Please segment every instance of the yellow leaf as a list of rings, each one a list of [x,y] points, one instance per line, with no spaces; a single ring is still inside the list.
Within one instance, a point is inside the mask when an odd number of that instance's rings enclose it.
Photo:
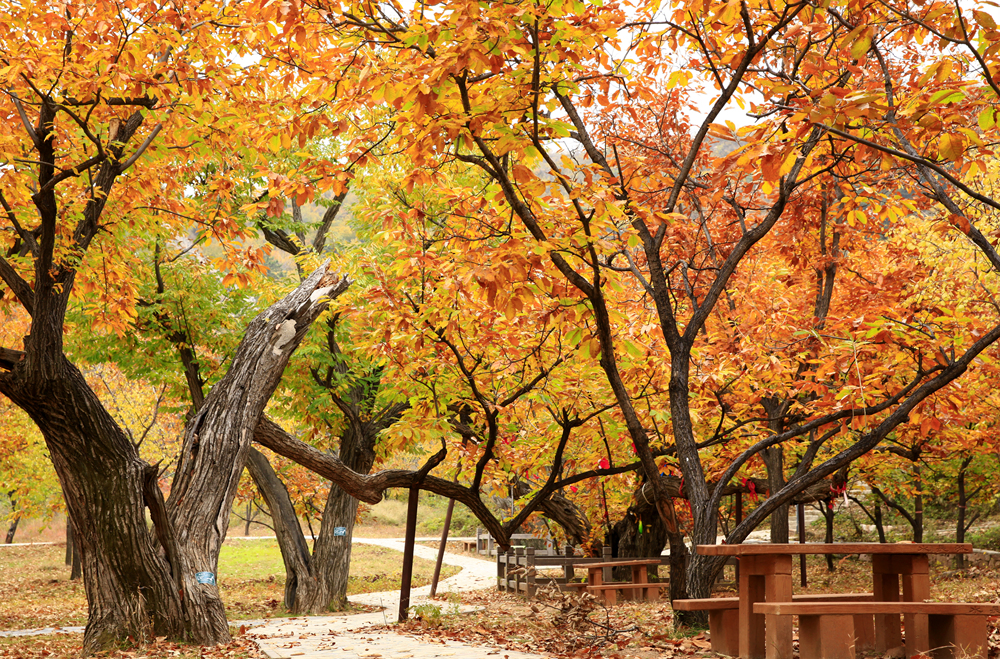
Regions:
[[[856,59],[862,58],[869,49],[871,45],[871,30],[866,30],[852,43],[850,51],[852,56]]]
[[[964,142],[960,136],[952,134],[946,134],[941,137],[939,148],[939,157],[943,159],[954,160],[960,158],[964,150]]]
[[[973,14],[977,22],[983,27],[989,30],[995,30],[997,26],[992,16],[986,12],[978,10],[973,10]]]

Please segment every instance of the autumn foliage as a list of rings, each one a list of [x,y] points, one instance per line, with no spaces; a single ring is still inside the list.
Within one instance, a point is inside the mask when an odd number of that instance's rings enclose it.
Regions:
[[[250,2],[216,7],[124,2],[78,7],[54,3],[2,8],[2,110],[3,306],[31,314],[30,340],[0,350],[0,390],[31,414],[44,378],[59,379],[68,308],[100,335],[125,337],[154,326],[181,352],[194,342],[220,372],[232,345],[211,334],[234,314],[200,326],[175,312],[226,303],[252,307],[281,297],[272,292],[240,297],[237,288],[268,289],[265,240],[298,255],[303,273],[318,263],[325,239],[309,242],[300,206],[357,190],[354,211],[367,245],[339,257],[358,271],[345,314],[353,347],[399,419],[382,433],[382,453],[425,449],[423,471],[361,480],[293,437],[258,434],[257,440],[372,499],[371,483],[416,484],[461,499],[500,537],[512,532],[557,491],[569,492],[593,519],[608,518],[608,503],[624,508],[636,486],[648,482],[659,518],[673,536],[714,544],[724,487],[754,477],[766,480],[769,497],[726,537],[737,543],[769,515],[778,540],[784,507],[809,488],[822,488],[875,449],[963,454],[992,441],[994,343],[1000,335],[995,171],[1000,31],[987,10],[938,2],[580,2],[483,3],[453,0],[407,5],[392,2]],[[717,561],[693,555],[686,577],[672,579],[689,596],[705,596]],[[227,465],[235,476],[212,486],[228,508],[257,418],[250,418]],[[480,498],[524,486],[525,504],[502,521]],[[202,453],[197,421],[187,427],[180,465]],[[184,296],[189,287],[219,293]],[[199,556],[211,562],[210,538]]]

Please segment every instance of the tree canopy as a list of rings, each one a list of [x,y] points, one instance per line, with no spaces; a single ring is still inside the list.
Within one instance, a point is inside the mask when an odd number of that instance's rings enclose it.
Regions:
[[[770,496],[726,537],[738,543],[763,519],[881,445],[898,447],[977,423],[993,409],[964,406],[993,368],[1000,322],[994,158],[1000,30],[988,11],[940,2],[580,2],[246,2],[217,6],[118,0],[77,7],[56,2],[0,5],[1,311],[30,317],[22,343],[0,345],[0,391],[32,418],[43,434],[82,542],[91,618],[86,649],[148,631],[212,642],[229,634],[211,576],[239,479],[253,440],[332,479],[359,500],[376,501],[386,487],[418,486],[461,500],[502,540],[558,490],[636,470],[664,524],[675,536],[688,513],[674,502],[680,494],[690,502],[689,535],[696,544],[715,543],[720,499],[734,480],[764,475]],[[263,417],[285,367],[312,322],[351,285],[337,304],[365,377],[342,382],[336,349],[324,368],[293,361],[293,369],[334,393],[376,379],[401,420],[382,432],[384,452],[428,442],[436,447],[419,469],[360,474]],[[69,358],[101,361],[118,343],[150,354],[147,369],[182,360],[191,392],[212,385],[186,426],[169,493]],[[337,209],[356,187],[358,228],[371,247],[323,265],[330,214],[304,219],[300,208],[321,198]],[[693,555],[682,587],[688,596],[704,596],[719,561]],[[301,279],[294,287],[266,277],[271,244],[295,256]],[[530,493],[521,509],[502,521],[484,502],[484,494],[522,488]],[[71,340],[80,324],[103,338],[75,348]],[[723,118],[738,105],[747,116],[741,126]]]

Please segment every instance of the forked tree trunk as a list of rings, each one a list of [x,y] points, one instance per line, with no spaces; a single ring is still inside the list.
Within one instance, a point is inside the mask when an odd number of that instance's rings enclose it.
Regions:
[[[238,481],[255,428],[291,354],[324,306],[318,293],[331,297],[345,290],[348,282],[327,274],[324,266],[288,296],[252,321],[226,375],[213,389],[199,412],[187,426],[169,501],[165,503],[157,481],[157,470],[140,459],[138,451],[101,404],[78,369],[61,354],[61,328],[61,310],[36,306],[31,337],[26,340],[25,356],[0,382],[0,390],[32,418],[43,434],[61,484],[81,555],[89,612],[83,650],[86,655],[132,637],[136,640],[162,636],[210,645],[231,639],[214,576]],[[146,507],[153,521],[155,535],[147,531]],[[39,316],[51,310],[51,323]]]
[[[284,564],[286,576],[284,598],[285,605],[289,610],[294,612],[291,605],[299,596],[312,587],[313,575],[312,560],[308,546],[286,488],[277,475],[266,457],[255,448],[251,448],[247,460],[246,466],[270,512],[273,526]]]
[[[311,591],[296,598],[295,605],[297,611],[302,612],[318,613],[329,610],[341,610],[347,607],[346,593],[349,576],[353,529],[359,501],[336,485],[331,484],[323,516],[322,525],[315,544],[313,558],[315,564],[322,567],[315,576],[315,586]]]
[[[315,614],[345,608],[354,525],[359,501],[335,484],[331,484],[319,532],[311,555],[286,489],[263,455],[253,451],[247,466],[274,517],[276,535],[286,568],[285,608],[295,614]],[[367,474],[374,465],[377,434],[398,419],[406,405],[391,405],[372,415],[373,398],[369,387],[363,384],[352,388],[342,397],[333,398],[345,413],[346,429],[341,438],[339,457],[344,465],[359,474]],[[327,335],[333,353],[341,354],[331,333]],[[329,332],[335,331],[335,321],[331,321]]]
[[[328,610],[341,610],[347,607],[346,595],[348,583],[353,531],[357,514],[358,500],[335,484],[331,484],[323,516],[321,529],[314,546],[313,562],[316,567],[313,588],[297,596],[294,601],[295,612],[317,613]],[[340,457],[343,463],[357,473],[366,474],[371,470],[376,456],[374,451],[377,433],[382,427],[386,427],[398,418],[397,412],[379,416],[381,422],[373,425],[362,420],[355,405],[353,414],[349,414],[347,429],[341,438]]]

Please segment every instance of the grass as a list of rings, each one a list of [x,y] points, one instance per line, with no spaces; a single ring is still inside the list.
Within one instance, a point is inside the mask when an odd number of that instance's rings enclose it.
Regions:
[[[48,627],[82,626],[86,624],[87,606],[82,583],[68,581],[69,570],[63,563],[64,547],[57,545],[0,547],[0,629],[6,630]],[[220,555],[218,582],[230,621],[283,615],[284,568],[275,540],[226,541]],[[348,594],[394,590],[401,586],[402,554],[385,548],[356,544],[352,550]],[[433,571],[433,562],[417,558],[414,562],[413,587],[430,583]],[[443,565],[441,579],[455,574],[459,568]]]

